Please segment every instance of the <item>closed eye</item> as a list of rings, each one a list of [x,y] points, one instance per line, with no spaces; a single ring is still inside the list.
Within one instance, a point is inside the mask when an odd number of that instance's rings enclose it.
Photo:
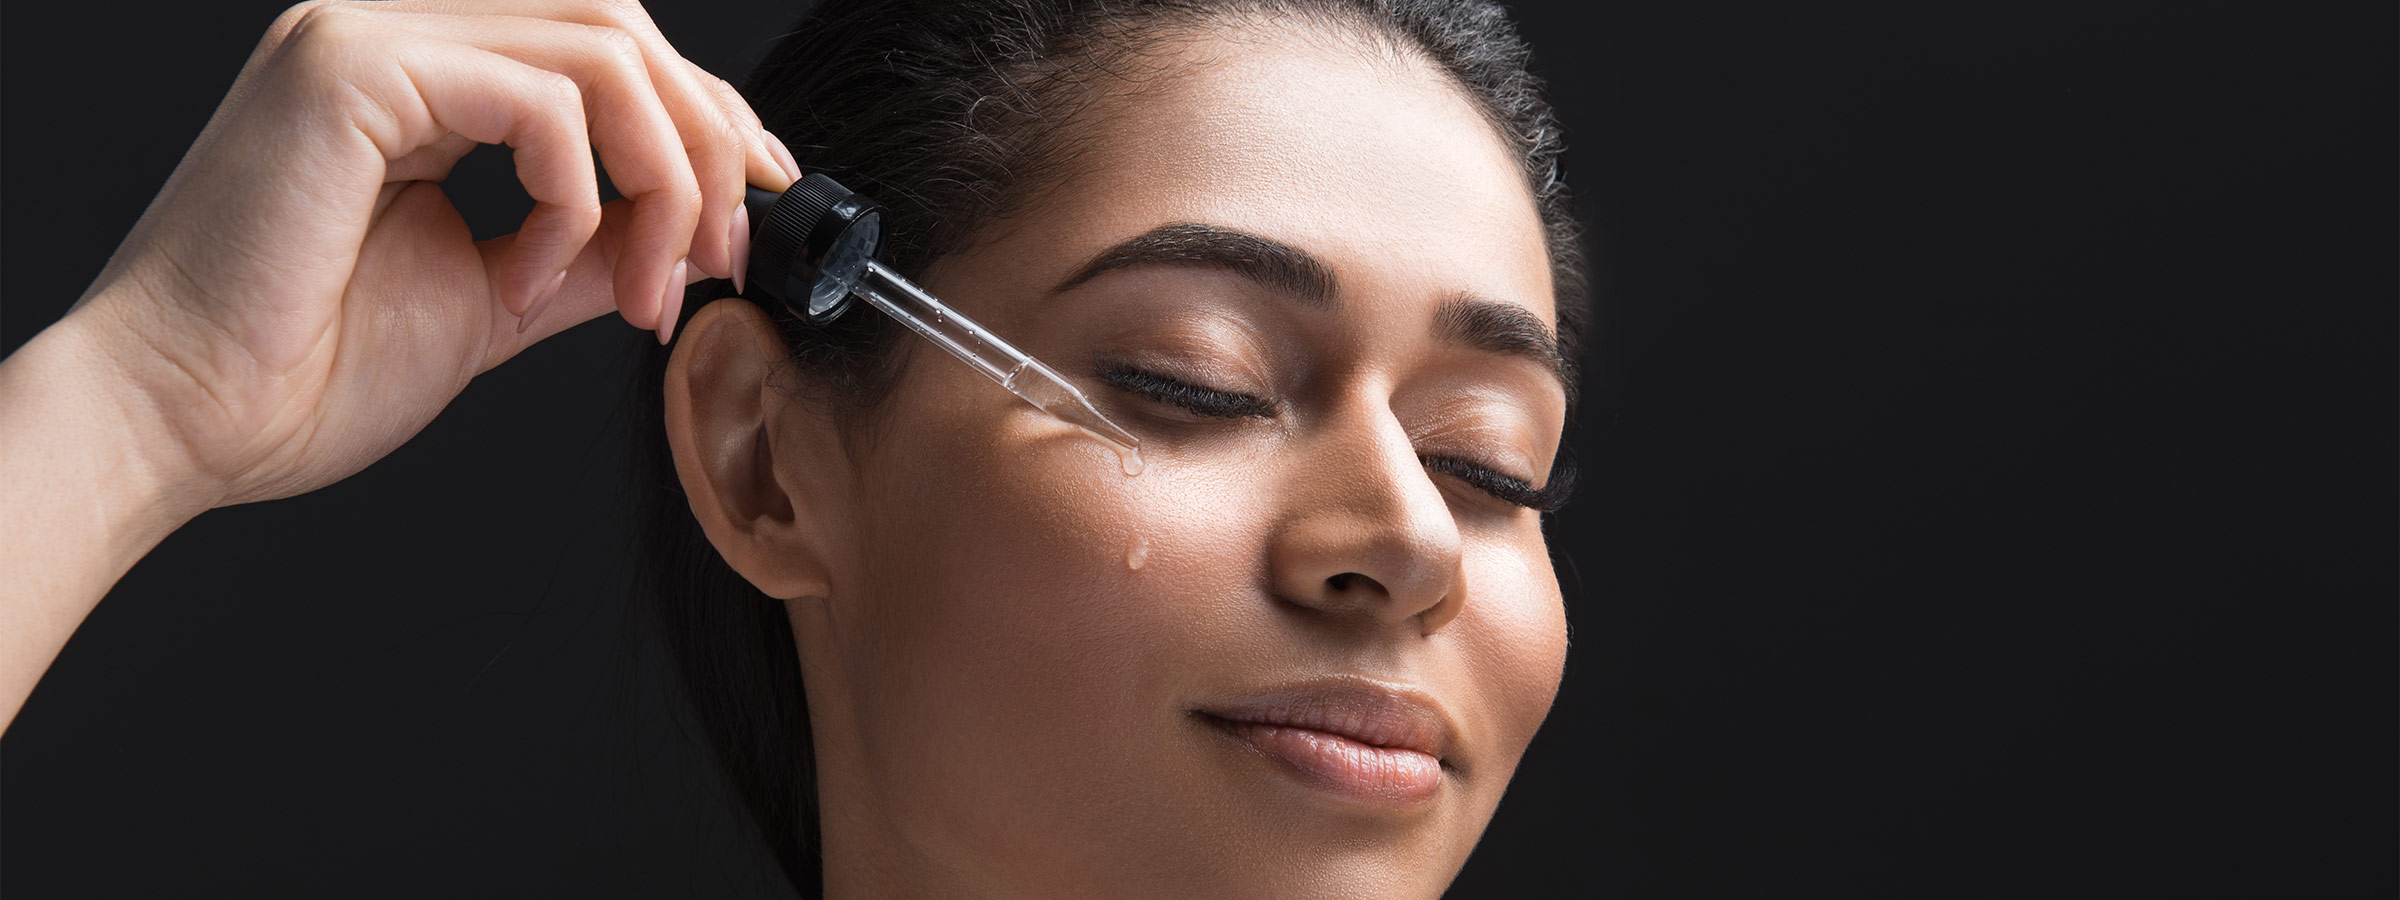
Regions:
[[[1271,400],[1242,393],[1212,389],[1125,364],[1103,363],[1097,373],[1100,380],[1121,390],[1204,417],[1231,419],[1276,417],[1279,408]],[[1456,456],[1420,454],[1420,460],[1429,472],[1447,475],[1504,502],[1546,513],[1561,509],[1572,492],[1576,473],[1572,463],[1562,458],[1545,485],[1538,489],[1522,479],[1502,473],[1489,466]]]
[[[1546,485],[1538,490],[1522,479],[1501,473],[1487,466],[1457,457],[1420,454],[1420,459],[1428,471],[1452,476],[1473,487],[1506,502],[1546,513],[1554,512],[1563,506],[1571,494],[1575,479],[1575,467],[1564,459],[1554,469]]]
[[[1101,365],[1098,374],[1100,380],[1119,389],[1160,403],[1175,406],[1199,416],[1230,419],[1253,418],[1273,419],[1279,410],[1272,401],[1246,394],[1212,389],[1127,365],[1110,363]]]

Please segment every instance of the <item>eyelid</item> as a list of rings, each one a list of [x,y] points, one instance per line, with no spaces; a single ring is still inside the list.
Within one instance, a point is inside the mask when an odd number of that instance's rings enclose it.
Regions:
[[[1205,417],[1233,419],[1252,418],[1273,419],[1280,411],[1278,404],[1270,400],[1243,393],[1212,388],[1127,363],[1103,360],[1096,364],[1100,380],[1122,390]]]
[[[1472,460],[1454,456],[1434,454],[1420,454],[1420,459],[1429,471],[1450,475],[1485,493],[1510,504],[1546,513],[1556,512],[1570,498],[1576,478],[1575,467],[1569,458],[1562,456],[1545,485],[1537,490],[1524,480]]]
[[[1264,398],[1206,387],[1126,363],[1103,360],[1095,364],[1101,380],[1121,390],[1184,409],[1195,415],[1217,418],[1272,418],[1279,412],[1276,404]],[[1504,502],[1545,513],[1557,512],[1570,497],[1576,477],[1572,461],[1562,455],[1543,488],[1535,489],[1525,480],[1504,473],[1495,467],[1463,457],[1444,454],[1419,454],[1420,461],[1428,470],[1460,479],[1471,487]]]

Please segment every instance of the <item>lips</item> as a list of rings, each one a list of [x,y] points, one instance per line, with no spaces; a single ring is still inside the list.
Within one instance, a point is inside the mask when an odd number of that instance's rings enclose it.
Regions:
[[[1419,692],[1369,683],[1338,681],[1280,690],[1207,705],[1196,711],[1203,719],[1272,760],[1287,773],[1313,788],[1357,799],[1409,806],[1427,801],[1440,790],[1453,731],[1436,704]]]

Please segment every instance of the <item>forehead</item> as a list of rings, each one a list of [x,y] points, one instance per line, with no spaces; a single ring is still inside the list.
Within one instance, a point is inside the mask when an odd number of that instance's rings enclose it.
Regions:
[[[1512,154],[1464,92],[1424,59],[1332,27],[1300,22],[1222,21],[1181,34],[1127,63],[1140,69],[1091,106],[1078,124],[1076,151],[1061,181],[1028,204],[1045,225],[1093,235],[1131,236],[1166,222],[1197,222],[1233,228],[1301,247],[1332,264],[1352,299],[1417,298],[1429,305],[1462,290],[1523,305],[1556,326],[1547,251],[1538,211]]]

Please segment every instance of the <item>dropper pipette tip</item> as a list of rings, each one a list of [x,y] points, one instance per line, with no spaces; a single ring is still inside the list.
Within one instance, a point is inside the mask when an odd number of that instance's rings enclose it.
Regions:
[[[1010,384],[1011,390],[1030,403],[1062,421],[1072,425],[1116,452],[1126,474],[1131,477],[1141,474],[1145,467],[1139,451],[1139,439],[1111,421],[1094,406],[1086,395],[1052,370],[1037,364],[1038,377]]]
[[[1085,401],[1082,405],[1082,411],[1088,415],[1089,421],[1073,422],[1097,439],[1109,445],[1118,453],[1125,472],[1129,476],[1136,476],[1142,473],[1144,466],[1139,450],[1140,440],[1103,417]]]

